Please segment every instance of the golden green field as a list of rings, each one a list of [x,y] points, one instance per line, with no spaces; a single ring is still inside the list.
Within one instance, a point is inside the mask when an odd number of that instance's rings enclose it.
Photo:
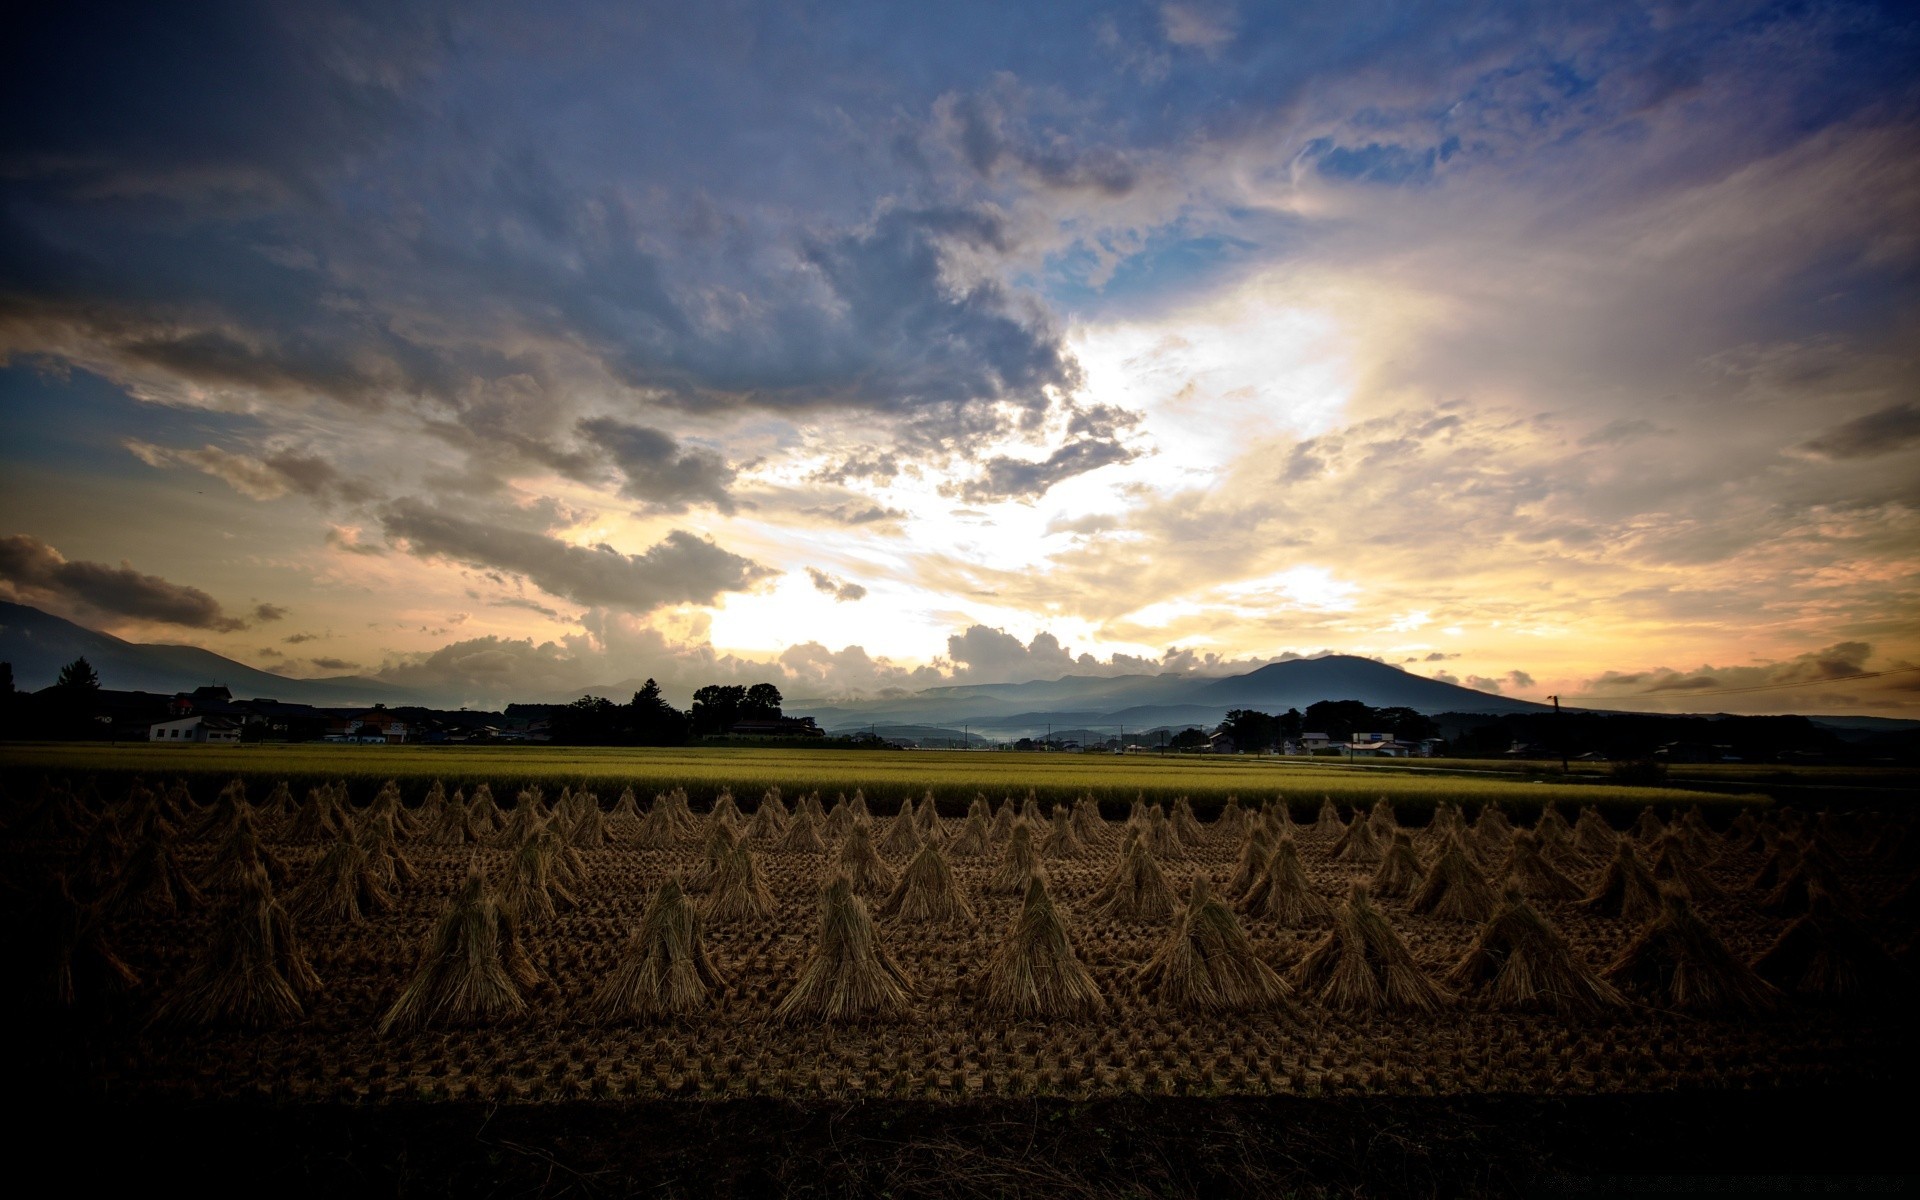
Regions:
[[[390,780],[421,785],[438,778],[450,789],[485,782],[499,795],[524,784],[585,786],[614,794],[630,786],[641,797],[680,786],[698,801],[726,788],[751,797],[774,785],[792,796],[818,790],[825,799],[859,789],[878,801],[931,792],[945,805],[965,805],[978,792],[994,799],[1033,792],[1042,800],[1071,799],[1086,793],[1104,801],[1169,800],[1185,794],[1202,808],[1235,796],[1317,804],[1324,796],[1348,804],[1382,798],[1417,811],[1443,800],[1478,803],[1493,801],[1524,811],[1545,803],[1623,805],[1763,802],[1765,798],[1619,785],[1592,778],[1568,782],[1501,774],[1454,774],[1403,764],[1170,755],[1045,754],[983,751],[864,751],[720,747],[648,748],[517,746],[475,747],[359,746],[319,743],[226,746],[42,743],[0,746],[0,767],[17,772],[133,774],[207,779],[240,774],[305,782],[344,780],[358,788]]]

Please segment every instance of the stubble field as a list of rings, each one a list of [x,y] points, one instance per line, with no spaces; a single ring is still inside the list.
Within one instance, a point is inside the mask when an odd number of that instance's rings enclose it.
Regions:
[[[1301,796],[1192,804],[1053,803],[1011,789],[968,803],[927,789],[810,794],[794,784],[770,795],[752,761],[731,793],[652,796],[582,772],[476,804],[451,783],[278,790],[274,776],[242,777],[236,787],[10,772],[3,854],[18,975],[11,1004],[49,1036],[27,1054],[49,1089],[74,1100],[140,1105],[288,1105],[449,1112],[501,1106],[846,1105],[1477,1103],[1492,1098],[1784,1095],[1903,1087],[1912,1065],[1913,825],[1901,814],[1812,815],[1754,805],[1606,807],[1612,818],[1518,802],[1515,793],[1458,791],[1361,806]],[[429,1006],[397,1015],[396,1003],[438,956],[463,891],[499,918],[514,1003],[476,1003],[439,974]],[[686,889],[682,908],[706,971],[697,996],[662,981],[634,984],[636,961],[677,951],[645,928],[669,880]],[[1015,962],[1024,992],[1004,986],[1037,902],[1046,905],[1095,1000],[1060,984],[1049,963]],[[1486,890],[1474,916],[1419,911],[1423,880],[1451,850]],[[322,860],[348,844],[367,849],[373,876],[357,918],[342,911]],[[1651,877],[1652,908],[1629,916],[1604,912],[1609,868],[1624,855]],[[875,991],[846,952],[844,921],[854,907],[896,986]],[[940,891],[964,910],[935,921],[913,920],[912,866],[938,859]],[[1256,900],[1282,839],[1299,869],[1291,887],[1312,915]],[[788,999],[807,973],[839,973],[840,991],[810,1007]],[[266,948],[236,942],[232,932],[270,910]],[[847,869],[878,873],[836,900],[822,886]],[[1499,940],[1518,909],[1549,941]],[[1405,881],[1381,872],[1400,833]],[[283,974],[288,998],[258,974]]]

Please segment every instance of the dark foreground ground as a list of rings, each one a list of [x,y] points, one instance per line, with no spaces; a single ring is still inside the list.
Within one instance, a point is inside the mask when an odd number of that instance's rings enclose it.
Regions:
[[[61,1156],[61,1192],[83,1195],[134,1187],[149,1195],[408,1196],[1185,1197],[1563,1195],[1899,1195],[1917,1191],[1911,1098],[1843,1091],[1675,1093],[1643,1096],[1055,1101],[791,1103],[771,1100],[526,1105],[406,1104],[339,1106],[53,1104],[10,1122],[20,1148],[68,1144],[84,1130],[99,1134],[92,1151]]]

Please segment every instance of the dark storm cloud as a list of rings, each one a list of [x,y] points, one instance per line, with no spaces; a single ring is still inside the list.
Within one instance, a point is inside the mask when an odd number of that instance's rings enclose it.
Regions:
[[[1838,425],[1804,444],[1803,449],[1818,457],[1839,460],[1866,458],[1895,452],[1920,442],[1920,406],[1901,402]]]
[[[245,629],[248,622],[227,615],[218,601],[202,590],[136,571],[126,562],[117,567],[95,562],[66,559],[57,549],[27,534],[0,538],[0,578],[29,599],[46,599],[77,604],[101,613],[223,632]],[[269,620],[283,616],[285,611],[264,603],[255,610],[260,619]]]
[[[597,418],[579,423],[580,434],[606,452],[623,478],[622,493],[641,502],[649,511],[682,512],[692,505],[709,504],[722,513],[732,513],[736,506],[728,490],[737,473],[718,453],[703,448],[686,446],[668,433],[607,418]]]
[[[712,542],[677,529],[641,555],[624,554],[606,545],[579,547],[544,534],[512,528],[494,521],[467,519],[410,498],[390,503],[379,515],[388,538],[403,541],[415,556],[448,558],[475,567],[523,576],[546,592],[580,603],[640,612],[680,603],[709,604],[725,592],[743,590],[773,573],[753,561],[721,549]]]

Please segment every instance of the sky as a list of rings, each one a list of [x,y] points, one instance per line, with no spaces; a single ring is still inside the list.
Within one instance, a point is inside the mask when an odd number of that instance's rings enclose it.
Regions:
[[[1504,696],[1672,711],[1920,712],[1920,16],[1904,4],[903,4],[258,3],[51,6],[15,18],[0,81],[0,595],[133,640],[190,643],[287,676],[363,675],[476,705],[656,677],[679,700],[703,683],[775,681],[789,697],[845,698],[942,684],[1161,671],[1228,673],[1287,656],[1350,652]]]

